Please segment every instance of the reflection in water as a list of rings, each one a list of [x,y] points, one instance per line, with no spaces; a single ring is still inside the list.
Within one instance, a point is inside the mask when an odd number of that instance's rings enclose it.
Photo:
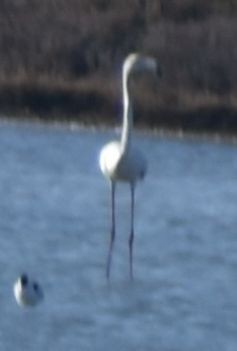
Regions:
[[[237,168],[235,146],[195,141],[183,141],[139,135],[137,137],[149,161],[149,172],[143,184],[137,188],[135,254],[134,260],[135,282],[131,284],[128,274],[128,252],[129,212],[126,186],[121,185],[121,192],[118,198],[118,226],[111,283],[107,284],[105,276],[105,264],[109,232],[109,200],[106,183],[100,174],[98,164],[98,153],[104,142],[112,137],[113,132],[94,132],[80,129],[72,131],[62,127],[1,124],[0,129],[1,166],[0,171],[0,209],[1,247],[0,264],[1,270],[0,309],[0,345],[3,350],[23,349],[28,350],[110,350],[181,350],[235,350],[237,341],[236,270],[237,266],[236,207],[237,191],[236,180]],[[33,310],[25,312],[16,305],[12,291],[13,284],[17,276],[26,271],[37,277],[44,287],[45,301]]]

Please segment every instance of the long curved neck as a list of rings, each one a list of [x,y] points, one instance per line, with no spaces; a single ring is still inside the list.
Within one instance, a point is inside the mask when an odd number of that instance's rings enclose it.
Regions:
[[[129,70],[124,69],[123,72],[122,82],[123,86],[123,121],[121,138],[121,142],[122,152],[124,151],[128,148],[131,141],[131,133],[133,125],[133,111],[132,106],[129,95],[129,86],[128,88],[129,82]]]

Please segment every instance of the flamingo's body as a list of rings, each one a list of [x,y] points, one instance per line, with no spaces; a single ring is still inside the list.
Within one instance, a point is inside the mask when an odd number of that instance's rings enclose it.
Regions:
[[[134,182],[139,179],[142,179],[145,175],[147,166],[146,161],[139,149],[133,147],[126,150],[126,153],[123,153],[121,149],[121,143],[117,141],[113,141],[106,145],[102,150],[100,156],[100,163],[101,169],[104,175],[108,178],[113,181],[117,181],[118,180],[128,182]]]
[[[112,218],[111,237],[110,246],[107,264],[107,278],[109,278],[111,261],[115,235],[115,186],[118,181],[128,182],[130,184],[131,194],[131,227],[129,239],[130,273],[131,279],[133,275],[132,264],[133,243],[134,235],[134,194],[135,186],[137,181],[144,178],[147,168],[147,164],[142,152],[133,145],[131,133],[132,132],[133,122],[132,105],[130,100],[129,91],[130,78],[135,74],[145,71],[151,71],[153,74],[160,70],[156,60],[153,58],[136,54],[130,54],[125,60],[123,66],[122,78],[123,80],[123,97],[124,111],[121,141],[113,141],[105,145],[102,149],[100,155],[100,168],[105,177],[109,179],[111,183]]]

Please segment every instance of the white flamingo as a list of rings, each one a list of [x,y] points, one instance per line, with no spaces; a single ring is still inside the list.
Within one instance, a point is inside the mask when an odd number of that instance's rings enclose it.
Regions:
[[[130,84],[130,80],[133,75],[142,73],[144,71],[149,71],[152,73],[160,74],[160,67],[158,63],[153,57],[145,56],[135,53],[133,53],[128,55],[124,62],[122,72],[123,102],[123,121],[121,137],[121,141],[113,141],[105,145],[101,151],[99,161],[101,170],[105,177],[109,179],[111,184],[111,199],[112,217],[110,243],[106,271],[106,275],[109,280],[113,248],[115,237],[115,191],[117,181],[121,181],[128,182],[130,186],[131,196],[131,223],[129,239],[129,257],[130,277],[133,278],[133,251],[134,229],[134,195],[136,183],[139,180],[144,178],[147,168],[147,163],[141,152],[133,146],[131,133],[133,125],[133,110],[129,94]]]

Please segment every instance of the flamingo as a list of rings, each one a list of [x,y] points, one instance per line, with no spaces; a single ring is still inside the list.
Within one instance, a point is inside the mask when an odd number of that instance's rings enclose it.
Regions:
[[[111,189],[111,224],[110,241],[106,269],[106,276],[109,280],[115,236],[115,194],[117,182],[126,182],[130,185],[131,205],[131,218],[129,240],[129,262],[130,278],[133,279],[133,253],[134,231],[134,205],[135,189],[137,181],[143,179],[146,174],[147,168],[147,163],[141,151],[135,147],[134,147],[132,138],[133,118],[133,111],[132,104],[130,100],[130,81],[132,77],[145,71],[160,75],[160,66],[155,58],[149,56],[145,56],[138,53],[130,53],[123,62],[122,73],[123,103],[123,121],[120,141],[112,141],[105,145],[101,150],[99,158],[100,169],[105,177],[110,181]]]
[[[19,305],[24,307],[27,306],[34,306],[38,304],[43,298],[43,293],[42,289],[38,283],[34,281],[26,274],[22,274],[17,280],[14,285],[14,293],[16,300]]]

